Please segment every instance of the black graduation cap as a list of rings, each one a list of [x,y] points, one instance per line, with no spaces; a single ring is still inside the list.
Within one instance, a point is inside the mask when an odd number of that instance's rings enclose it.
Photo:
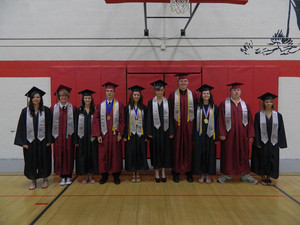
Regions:
[[[56,95],[60,92],[60,91],[65,90],[70,93],[72,89],[72,88],[62,85],[60,85],[57,89],[55,93],[53,94]]]
[[[258,99],[262,100],[263,101],[271,99],[274,99],[278,97],[278,96],[273,94],[269,92],[266,93],[258,97]]]
[[[143,87],[136,85],[133,86],[129,88],[127,88],[133,92],[137,91],[140,92],[144,89]]]
[[[84,90],[80,92],[78,92],[78,94],[82,94],[84,96],[93,96],[91,95],[95,93],[95,92],[91,90],[87,89]]]
[[[175,76],[179,79],[177,80],[182,79],[187,79],[187,76],[190,74],[184,73],[180,73],[173,75]]]
[[[157,80],[151,83],[151,85],[155,87],[163,87],[167,85],[167,83],[162,80]]]
[[[199,88],[197,90],[198,92],[209,91],[213,90],[215,88],[211,86],[206,84],[204,84]]]
[[[118,87],[119,85],[116,84],[111,82],[107,82],[102,85],[102,86],[109,89],[114,89]]]
[[[34,93],[38,93],[41,95],[39,96],[44,96],[46,93],[40,89],[34,86],[24,95],[28,97],[29,97]]]
[[[228,87],[229,85],[231,89],[240,88],[241,85],[245,85],[242,83],[238,82],[235,82],[227,84]]]

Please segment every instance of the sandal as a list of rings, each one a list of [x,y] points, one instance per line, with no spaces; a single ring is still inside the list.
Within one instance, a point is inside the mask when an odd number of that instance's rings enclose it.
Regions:
[[[141,181],[140,176],[136,176],[136,183],[140,183]]]
[[[83,184],[87,184],[87,180],[85,179],[84,179],[80,182]]]
[[[205,176],[203,174],[200,179],[199,177],[199,180],[197,180],[201,183],[204,183],[205,179]]]
[[[269,185],[268,184],[268,183],[267,179],[262,179],[261,184],[265,186]]]
[[[45,178],[43,179],[43,183],[41,188],[44,189],[48,187],[48,180],[49,179]]]
[[[95,184],[95,181],[93,177],[92,176],[89,180],[90,185],[91,184]]]
[[[29,186],[29,190],[33,190],[36,189],[36,181],[35,180],[31,182],[33,183]]]
[[[212,178],[211,180],[210,176],[206,176],[206,184],[211,184],[212,182]]]
[[[266,179],[267,183],[267,185],[272,186],[276,185],[270,180],[272,179]]]

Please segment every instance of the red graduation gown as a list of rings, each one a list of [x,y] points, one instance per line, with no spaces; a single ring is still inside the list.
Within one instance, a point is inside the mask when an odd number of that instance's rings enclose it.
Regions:
[[[109,114],[110,120],[106,120],[107,126],[107,132],[104,136],[101,130],[100,117],[100,105],[102,104],[97,105],[94,115],[92,125],[92,131],[91,136],[97,137],[102,136],[102,144],[98,143],[98,149],[99,169],[99,173],[107,173],[105,172],[117,173],[121,172],[123,167],[122,150],[122,141],[117,142],[117,133],[120,133],[123,137],[124,127],[124,109],[123,105],[119,102],[119,123],[116,131],[116,135],[113,135],[112,127],[113,125],[113,111],[112,109],[108,115],[106,112],[106,118]]]
[[[172,171],[176,173],[184,173],[192,171],[192,162],[193,140],[193,121],[187,122],[187,111],[188,107],[187,102],[187,93],[180,91],[180,127],[174,117],[175,136],[173,140],[173,166]],[[172,92],[169,97],[172,107],[172,112],[174,116],[174,104],[175,92]],[[196,96],[193,92],[193,98],[194,106],[196,103]]]
[[[248,109],[248,123],[245,127],[242,122],[242,108],[240,103],[236,106],[234,102],[230,100],[231,104],[231,129],[227,133],[225,122],[225,101],[222,101],[219,107],[219,135],[226,137],[225,141],[221,141],[221,145],[220,168],[221,173],[228,175],[235,175],[248,174],[250,173],[249,160],[249,143],[248,139],[255,136],[254,132],[254,128],[251,110],[248,104],[246,103],[247,111]]]
[[[73,137],[75,134],[74,132],[72,136],[68,135],[68,138],[66,138],[67,128],[67,110],[62,110],[59,106],[59,132],[58,136],[54,141],[54,172],[59,175],[68,175],[73,173],[74,165],[74,148]],[[73,104],[73,117],[75,120],[75,116],[74,113],[76,109],[76,108]],[[53,116],[53,111],[54,109],[55,108],[51,107],[51,112]],[[75,123],[74,125],[74,130],[75,128]],[[70,104],[72,103],[67,103]]]

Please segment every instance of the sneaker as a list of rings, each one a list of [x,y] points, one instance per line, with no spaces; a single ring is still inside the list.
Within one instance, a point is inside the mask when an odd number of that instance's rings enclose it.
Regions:
[[[73,182],[72,181],[71,178],[67,177],[66,180],[66,184],[69,185]]]
[[[245,175],[241,175],[240,178],[241,180],[252,184],[257,184],[258,182],[259,181],[255,179],[249,174],[243,174]]]
[[[60,184],[62,186],[66,184],[65,179],[66,178],[62,178]]]
[[[223,183],[227,182],[231,180],[231,177],[223,174],[217,179],[218,184],[219,183]]]

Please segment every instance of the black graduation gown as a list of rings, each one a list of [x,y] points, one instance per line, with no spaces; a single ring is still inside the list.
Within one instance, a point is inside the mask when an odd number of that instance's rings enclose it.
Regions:
[[[149,168],[147,160],[147,147],[145,131],[146,131],[147,112],[147,109],[144,105],[144,109],[143,128],[144,134],[140,137],[139,138],[138,134],[133,135],[131,132],[130,140],[128,140],[128,136],[129,110],[129,105],[125,106],[125,112],[124,112],[126,123],[124,135],[127,140],[125,143],[125,170],[129,171],[144,170],[148,170]]]
[[[255,114],[254,126],[255,130],[255,137],[252,148],[251,167],[251,171],[261,176],[266,175],[271,177],[277,179],[279,175],[279,148],[286,148],[287,144],[284,126],[282,115],[278,112],[278,143],[274,145],[270,142],[271,138],[273,119],[271,115],[270,119],[266,118],[268,138],[268,142],[265,144],[261,141],[260,122],[260,112]],[[261,146],[261,149],[257,148],[257,146]]]
[[[75,140],[75,144],[79,144],[76,148],[76,174],[79,175],[84,175],[89,173],[94,175],[98,174],[98,145],[97,138],[94,138],[93,142],[92,140],[91,142],[91,129],[92,125],[91,124],[92,116],[93,114],[91,112],[87,114],[88,113],[84,110],[84,136],[81,138],[79,138],[78,133],[78,123],[79,115],[82,114],[80,108],[76,110],[75,119],[75,125],[76,123],[75,130],[76,136]]]
[[[174,124],[172,110],[170,102],[169,103],[169,129],[165,132],[163,127],[164,121],[163,114],[164,110],[163,101],[159,106],[158,102],[158,109],[161,126],[158,129],[154,127],[153,118],[153,103],[151,99],[148,103],[147,123],[147,127],[146,134],[148,135],[152,135],[152,138],[150,138],[150,150],[151,164],[155,169],[166,168],[172,168],[172,143],[169,137],[170,135],[174,135]]]
[[[214,104],[214,119],[215,141],[212,137],[208,137],[207,132],[206,134],[208,125],[204,123],[205,115],[202,109],[202,133],[200,137],[197,129],[196,123],[199,123],[199,118],[197,118],[197,105],[195,108],[194,132],[194,139],[193,162],[193,174],[203,174],[216,175],[216,146],[215,142],[219,141],[218,115],[218,107]]]
[[[51,145],[47,147],[46,144],[52,142],[51,129],[51,113],[49,108],[44,106],[45,120],[45,137],[41,142],[37,137],[38,126],[39,114],[33,116],[33,120],[34,136],[35,138],[30,144],[27,140],[26,120],[27,116],[27,108],[24,108],[21,113],[19,120],[16,134],[14,144],[23,147],[23,145],[27,145],[30,147],[27,149],[23,148],[24,162],[25,163],[24,168],[24,174],[27,178],[32,180],[40,178],[46,178],[51,174],[52,164]]]

